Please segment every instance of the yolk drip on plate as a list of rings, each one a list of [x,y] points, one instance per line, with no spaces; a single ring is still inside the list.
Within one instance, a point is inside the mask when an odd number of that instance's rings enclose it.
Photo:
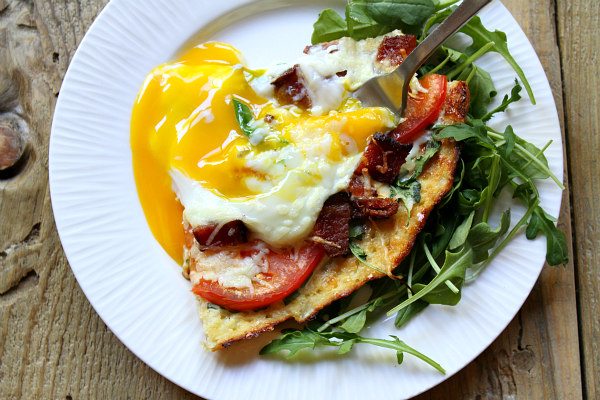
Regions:
[[[234,47],[223,43],[210,42],[191,49],[175,61],[158,67],[149,74],[134,105],[131,128],[131,140],[134,176],[141,204],[151,230],[158,241],[172,258],[180,262],[182,258],[183,237],[182,218],[183,209],[174,190],[173,177],[174,170],[231,209],[239,208],[242,216],[248,215],[250,227],[253,219],[258,220],[265,205],[256,206],[255,218],[246,206],[256,199],[271,195],[270,205],[296,199],[300,193],[310,192],[311,185],[320,186],[325,197],[345,186],[370,136],[393,126],[394,116],[384,108],[365,108],[349,97],[338,109],[321,116],[315,116],[294,106],[282,106],[255,93],[250,82],[262,73],[244,67],[241,55]],[[254,116],[252,124],[254,132],[249,138],[240,127],[233,106],[233,99],[247,105]],[[283,190],[283,182],[293,173],[306,175],[302,190]],[[312,219],[320,210],[322,201],[311,209]],[[229,221],[219,221],[219,215],[214,215],[214,223]],[[334,170],[331,180],[323,177]],[[230,211],[224,219],[231,218]]]

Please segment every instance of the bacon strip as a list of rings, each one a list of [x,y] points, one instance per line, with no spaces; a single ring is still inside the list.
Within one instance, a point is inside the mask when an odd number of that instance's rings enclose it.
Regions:
[[[351,179],[348,189],[349,194],[351,195],[352,213],[352,218],[387,218],[392,216],[397,213],[399,206],[397,201],[393,199],[378,197],[377,192],[368,181],[370,178],[362,174],[362,171],[357,170]]]
[[[349,197],[347,193],[342,192],[330,196],[324,205],[318,217],[313,230],[313,234],[310,240],[321,245],[327,253],[329,257],[333,257],[345,255],[349,249],[349,225],[352,214],[352,209]]]
[[[374,218],[378,219],[391,217],[397,213],[399,208],[399,203],[395,199],[375,197],[360,197],[352,199],[352,204],[355,209],[354,216],[359,217]]]
[[[248,232],[247,228],[243,222],[239,220],[235,220],[222,225],[219,230],[219,225],[212,225],[200,226],[193,229],[193,235],[200,246],[205,248],[212,247],[218,247],[238,245],[247,242],[247,236]]]
[[[280,104],[293,104],[304,109],[309,109],[311,106],[311,100],[310,98],[300,71],[299,65],[297,64],[287,70],[270,84],[274,85],[274,91],[275,97]]]
[[[399,66],[416,47],[416,36],[412,35],[402,35],[398,36],[388,36],[384,37],[378,49],[378,52],[376,58],[379,63],[385,61],[394,67]]]
[[[395,140],[388,134],[376,133],[370,141],[364,153],[362,162],[372,178],[378,181],[386,183],[390,183],[394,182],[398,175],[401,167],[404,163],[413,145],[401,144]]]

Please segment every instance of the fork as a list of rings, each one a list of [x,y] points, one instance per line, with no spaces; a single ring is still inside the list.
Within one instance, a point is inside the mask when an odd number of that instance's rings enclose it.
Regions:
[[[421,66],[437,49],[447,39],[456,32],[474,15],[493,0],[464,0],[451,15],[421,42],[393,72],[370,79],[353,94],[366,106],[384,106],[394,111],[401,118],[406,107],[410,80]]]

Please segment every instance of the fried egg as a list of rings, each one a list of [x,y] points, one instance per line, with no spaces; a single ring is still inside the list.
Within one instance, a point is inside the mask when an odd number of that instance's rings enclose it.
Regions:
[[[329,72],[339,69],[337,65],[326,67],[320,54],[306,54],[300,64],[317,99],[310,110],[303,110],[295,106],[277,104],[268,85],[281,66],[259,71],[247,68],[238,49],[224,43],[209,42],[190,49],[173,62],[159,66],[150,73],[139,93],[133,109],[131,128],[131,141],[134,176],[141,204],[152,233],[167,252],[176,260],[181,261],[183,244],[182,220],[193,227],[210,224],[222,224],[235,220],[242,220],[256,238],[276,247],[292,245],[304,239],[311,231],[325,200],[333,194],[345,189],[371,136],[394,127],[398,122],[388,109],[363,106],[347,95],[355,83],[351,75],[343,79]],[[253,115],[251,135],[246,134],[239,125],[233,106],[234,99],[247,105]],[[354,52],[338,52],[333,64],[350,65],[356,63]],[[365,79],[365,72],[359,72],[356,80]],[[324,87],[328,96],[320,95]]]

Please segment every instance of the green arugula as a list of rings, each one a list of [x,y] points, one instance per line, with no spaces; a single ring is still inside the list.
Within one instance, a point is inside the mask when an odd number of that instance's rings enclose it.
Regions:
[[[417,300],[399,311],[398,312],[395,319],[395,325],[398,329],[406,325],[411,319],[417,315],[426,308],[429,304],[428,302],[421,300]]]
[[[500,112],[505,112],[509,105],[518,101],[521,99],[520,93],[522,90],[522,88],[518,81],[515,78],[515,83],[511,91],[510,95],[505,95],[500,105],[491,111],[482,116],[481,120],[485,122],[492,118],[492,116]]]
[[[371,319],[385,313],[395,315],[395,326],[402,327],[430,304],[455,305],[460,299],[463,285],[476,278],[517,234],[525,230],[525,235],[530,241],[543,234],[547,244],[546,261],[551,265],[567,263],[568,251],[564,235],[555,225],[555,220],[541,208],[536,182],[550,177],[562,189],[562,184],[549,168],[544,152],[551,142],[540,148],[522,139],[508,125],[502,132],[485,125],[493,116],[508,109],[510,105],[520,100],[523,86],[535,105],[535,98],[525,75],[509,51],[506,34],[486,29],[477,16],[460,29],[473,40],[464,50],[443,46],[419,72],[423,74],[439,73],[468,82],[471,96],[470,117],[462,125],[436,126],[424,150],[391,186],[391,197],[401,200],[410,214],[413,205],[421,201],[421,185],[418,179],[426,165],[439,151],[442,140],[454,139],[461,144],[461,159],[450,191],[430,214],[422,231],[415,240],[414,248],[395,270],[408,278],[404,280],[381,279],[368,284],[372,290],[369,298],[352,297],[352,301],[336,302],[316,316],[317,330],[311,326],[298,330],[285,331],[282,336],[263,348],[261,354],[285,353],[290,358],[303,349],[334,347],[343,355],[360,343],[389,348],[396,351],[398,362],[402,362],[405,353],[414,355],[443,373],[441,366],[393,336],[389,339],[370,339],[359,335]],[[425,37],[432,27],[449,16],[457,0],[349,0],[343,17],[333,10],[323,10],[314,26],[312,43],[334,40],[344,36],[360,39],[377,36],[398,28]],[[497,92],[490,74],[473,63],[489,51],[499,53],[515,71],[519,79],[497,107],[490,109]],[[489,221],[495,201],[500,193],[507,190],[527,208],[525,214],[510,228],[511,212],[506,210],[495,227]],[[358,244],[367,229],[362,223],[350,226],[350,251],[360,262],[378,271],[383,272],[368,262],[368,255]],[[358,298],[362,303],[354,307]]]
[[[281,337],[273,341],[261,349],[260,354],[265,355],[286,352],[285,356],[288,358],[295,356],[298,352],[304,349],[314,349],[320,347],[338,347],[338,354],[344,354],[348,352],[357,344],[362,343],[390,349],[396,351],[398,364],[403,363],[403,357],[405,353],[410,354],[429,364],[441,373],[445,373],[445,370],[437,363],[430,358],[411,347],[395,336],[391,336],[391,340],[382,339],[366,338],[353,333],[337,331],[325,332],[318,332],[309,328],[301,330],[291,330],[283,331]]]
[[[546,260],[549,265],[553,265],[566,264],[568,261],[568,250],[566,240],[564,234],[555,226],[554,219],[550,216],[540,207],[536,206],[532,214],[526,230],[526,237],[531,240],[535,239],[540,232],[546,236],[547,246]]]

